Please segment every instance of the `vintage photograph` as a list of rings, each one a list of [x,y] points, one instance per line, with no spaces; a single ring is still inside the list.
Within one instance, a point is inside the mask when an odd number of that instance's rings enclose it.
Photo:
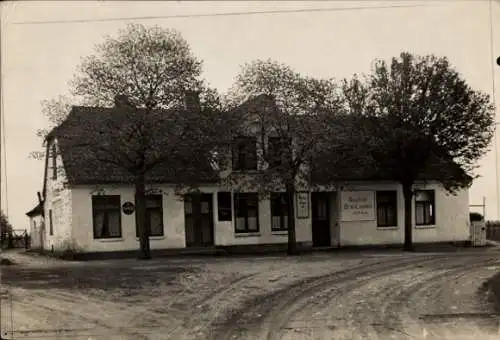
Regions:
[[[156,1],[1,1],[0,5],[0,339],[156,340],[279,340],[500,339],[500,179],[498,140],[500,85],[500,0]]]

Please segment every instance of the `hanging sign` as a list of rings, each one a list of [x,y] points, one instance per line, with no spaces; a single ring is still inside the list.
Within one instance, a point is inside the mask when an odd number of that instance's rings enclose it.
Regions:
[[[128,201],[126,202],[124,202],[122,206],[122,210],[124,214],[129,215],[133,214],[135,210],[135,206],[132,202]]]

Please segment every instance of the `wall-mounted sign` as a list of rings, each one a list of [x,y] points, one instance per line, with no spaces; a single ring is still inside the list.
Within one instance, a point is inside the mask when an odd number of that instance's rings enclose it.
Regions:
[[[135,210],[135,206],[132,202],[128,201],[126,202],[124,202],[122,206],[122,210],[124,214],[129,215],[133,214]]]
[[[309,218],[309,192],[297,192],[296,195],[296,200],[297,218],[300,219],[305,219]]]
[[[370,221],[375,220],[375,196],[373,191],[346,191],[340,193],[341,199],[341,217],[342,221]]]

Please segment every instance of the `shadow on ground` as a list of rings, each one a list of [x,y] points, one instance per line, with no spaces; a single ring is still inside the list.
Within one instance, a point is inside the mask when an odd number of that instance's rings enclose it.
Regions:
[[[492,305],[496,313],[500,313],[500,272],[499,272],[483,283],[480,291],[484,294],[486,294],[489,301]]]
[[[112,268],[105,266],[53,267],[47,268],[25,268],[18,266],[2,267],[2,283],[13,287],[17,287],[25,289],[94,289],[108,291],[118,290],[121,291],[127,291],[128,295],[143,293],[145,288],[173,284],[176,279],[182,274],[197,273],[198,269],[178,266],[163,266],[159,267],[139,266],[132,268]]]
[[[10,266],[16,264],[9,259],[5,258],[4,258],[0,258],[0,265],[3,266]]]

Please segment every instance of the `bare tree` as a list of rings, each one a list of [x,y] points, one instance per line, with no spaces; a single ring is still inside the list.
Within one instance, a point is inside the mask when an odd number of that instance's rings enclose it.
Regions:
[[[457,189],[467,187],[471,184],[477,160],[486,152],[494,132],[494,109],[487,95],[472,89],[463,78],[450,64],[447,58],[439,58],[433,55],[423,56],[415,56],[409,53],[403,53],[397,58],[393,58],[389,66],[384,60],[377,60],[371,74],[361,78],[356,76],[351,80],[343,82],[344,104],[359,120],[357,132],[361,141],[367,148],[366,161],[386,177],[398,181],[402,184],[405,203],[405,236],[404,249],[413,250],[412,229],[412,198],[414,194],[413,187],[416,181],[428,179],[439,180],[450,193],[454,193]]]
[[[147,26],[136,24],[130,24],[124,29],[120,30],[117,37],[108,36],[103,43],[96,46],[95,53],[83,59],[78,72],[72,82],[73,94],[93,103],[98,106],[108,106],[113,103],[114,99],[117,94],[126,96],[134,106],[150,109],[159,107],[166,108],[182,105],[183,96],[186,89],[194,89],[201,85],[199,78],[201,74],[201,61],[194,56],[188,44],[177,31],[156,26]]]
[[[154,179],[154,168],[165,167],[179,175],[179,183],[195,174],[197,169],[190,160],[197,159],[208,159],[208,149],[212,147],[210,140],[217,125],[219,102],[216,91],[207,87],[200,78],[201,62],[192,53],[188,44],[178,32],[156,26],[149,27],[132,24],[121,30],[116,37],[110,36],[101,44],[97,45],[95,53],[83,59],[79,69],[71,83],[73,95],[82,102],[94,104],[95,109],[74,108],[71,115],[48,136],[54,136],[72,150],[64,161],[66,167],[76,165],[82,158],[96,161],[95,168],[110,172],[123,170],[125,179],[135,185],[136,221],[139,231],[141,258],[150,258],[149,231],[145,226],[146,211],[145,206],[146,184]],[[197,93],[201,93],[202,102],[197,101]],[[115,109],[104,109],[113,105]],[[88,115],[82,114],[87,109]]]
[[[245,104],[233,110],[231,119],[235,122],[232,132],[233,136],[250,134],[248,130],[255,126],[253,133],[258,137],[259,150],[258,155],[259,170],[250,174],[234,172],[229,176],[234,185],[242,184],[257,187],[260,192],[265,194],[285,188],[288,214],[288,254],[297,253],[296,244],[295,216],[293,199],[298,186],[309,189],[311,184],[308,166],[321,150],[322,155],[327,155],[325,148],[332,150],[336,147],[335,140],[340,141],[344,135],[340,126],[332,122],[337,115],[341,115],[341,103],[338,97],[337,88],[333,80],[325,80],[302,76],[286,65],[270,60],[258,60],[244,65],[229,95],[233,107],[247,98],[251,98]]]

